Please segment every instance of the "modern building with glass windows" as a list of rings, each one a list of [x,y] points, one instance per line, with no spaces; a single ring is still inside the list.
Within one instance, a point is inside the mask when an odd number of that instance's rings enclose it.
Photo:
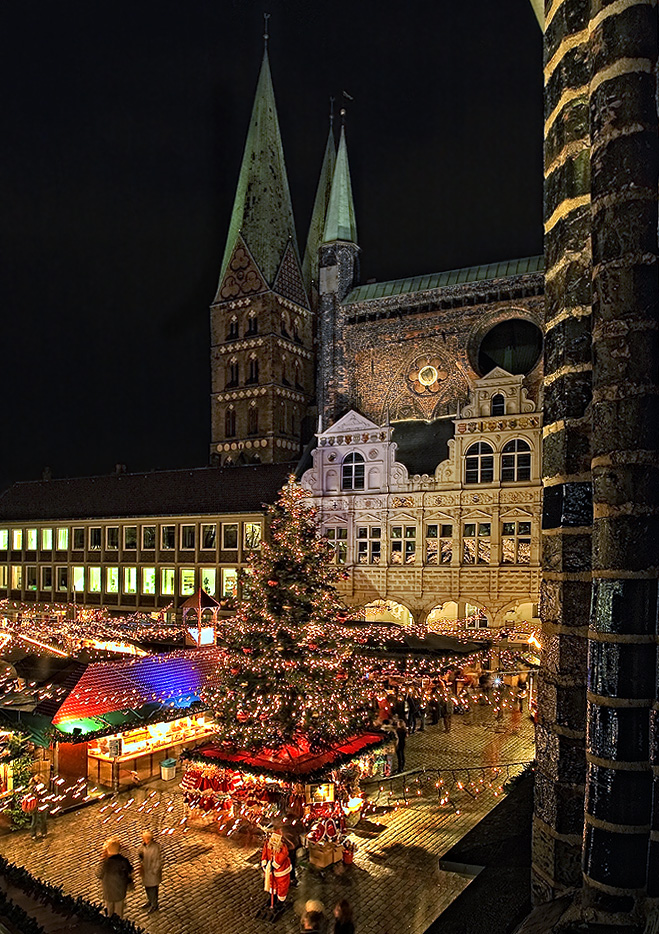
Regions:
[[[0,497],[0,597],[35,603],[75,603],[88,606],[104,606],[122,612],[153,612],[175,607],[200,587],[220,601],[223,610],[230,611],[237,591],[239,571],[253,551],[259,548],[264,530],[264,505],[274,502],[291,469],[284,464],[251,466],[243,469],[205,468],[16,483]]]

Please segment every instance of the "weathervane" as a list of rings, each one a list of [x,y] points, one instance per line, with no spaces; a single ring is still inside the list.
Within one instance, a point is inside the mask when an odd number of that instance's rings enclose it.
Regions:
[[[271,15],[270,13],[264,12],[263,17],[264,15],[264,36],[263,34],[265,48],[267,51],[269,35],[268,30],[268,21]]]

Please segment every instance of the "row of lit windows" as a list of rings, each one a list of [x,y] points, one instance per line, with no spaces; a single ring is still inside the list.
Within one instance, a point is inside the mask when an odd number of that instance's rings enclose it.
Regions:
[[[501,564],[531,564],[531,521],[503,522],[501,528]],[[461,560],[462,564],[491,564],[491,522],[463,523]],[[426,565],[451,564],[454,551],[453,526],[449,524],[429,523],[425,529],[425,539],[423,543],[423,560]],[[385,539],[382,526],[358,526],[356,532],[356,563],[376,565],[384,562]],[[389,529],[389,564],[414,564],[417,558],[417,526],[397,525]],[[348,564],[348,530],[346,526],[338,526],[325,529],[334,562],[340,564]]]
[[[516,482],[529,481],[531,477],[531,448],[525,440],[516,439],[507,443],[502,449],[500,463],[500,482]],[[469,447],[465,454],[465,484],[494,482],[494,450],[488,442],[477,442]],[[354,452],[347,455],[342,462],[342,476],[341,489],[346,490],[365,490],[365,459],[361,453]]]
[[[136,595],[138,591],[141,595],[185,596],[194,594],[200,586],[209,594],[221,598],[230,598],[236,596],[238,581],[238,570],[234,568],[221,568],[219,577],[215,567],[192,568],[115,566],[52,566],[18,565],[0,565],[0,589],[7,589],[8,580],[12,591],[54,591],[64,594],[74,593]]]
[[[137,550],[139,540],[142,550],[155,551],[157,539],[161,550],[175,550],[177,542],[177,525],[161,525],[159,537],[157,525],[128,525],[100,527],[60,527],[54,528],[0,529],[0,551],[6,551],[11,546],[12,551],[35,551],[39,548],[43,551],[66,551],[70,548],[75,551],[83,551],[86,543],[88,550],[101,550],[104,542],[105,550],[118,550],[121,540],[124,551]],[[198,546],[202,550],[216,550],[218,543],[218,526],[214,523],[204,523],[198,527],[194,524],[181,524],[178,528],[178,545],[181,550],[194,550]],[[238,551],[240,523],[221,523],[220,540],[222,551]],[[260,548],[262,533],[262,522],[244,522],[242,544],[246,551]]]

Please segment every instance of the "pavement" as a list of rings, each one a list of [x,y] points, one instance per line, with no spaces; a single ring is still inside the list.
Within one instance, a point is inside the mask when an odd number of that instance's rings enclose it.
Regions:
[[[406,774],[367,786],[371,809],[351,835],[357,846],[354,866],[337,865],[321,873],[309,868],[299,869],[299,887],[289,890],[290,907],[274,925],[255,918],[265,901],[259,864],[262,841],[258,834],[221,835],[212,817],[185,822],[185,806],[176,781],[139,792],[136,801],[125,794],[51,820],[47,839],[33,842],[24,830],[0,838],[0,853],[47,882],[62,886],[66,893],[101,902],[101,885],[95,875],[103,842],[110,836],[119,836],[133,864],[142,829],[154,829],[164,850],[165,868],[161,894],[161,911],[150,915],[140,909],[146,898],[139,882],[126,901],[126,916],[151,934],[297,934],[305,900],[318,897],[329,911],[338,900],[346,897],[353,906],[358,934],[423,934],[433,922],[473,881],[478,870],[453,864],[450,871],[439,870],[439,861],[503,799],[503,782],[521,771],[520,763],[534,758],[533,725],[527,715],[508,711],[497,721],[491,707],[475,707],[469,714],[453,717],[451,733],[444,733],[439,725],[408,737]]]

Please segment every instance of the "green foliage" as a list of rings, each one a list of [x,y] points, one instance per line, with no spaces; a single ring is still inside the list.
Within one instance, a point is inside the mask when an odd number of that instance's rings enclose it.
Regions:
[[[368,689],[342,622],[351,617],[335,589],[342,571],[332,564],[328,542],[318,534],[315,510],[310,507],[307,494],[291,479],[276,504],[268,508],[269,537],[253,557],[242,579],[242,591],[236,617],[222,627],[219,640],[227,655],[216,685],[207,689],[204,698],[222,724],[224,738],[237,747],[247,749],[276,748],[285,743],[298,743],[303,736],[313,749],[326,748],[330,743],[359,731],[366,722]]]
[[[9,739],[7,745],[8,755],[12,769],[14,792],[8,809],[13,825],[20,828],[26,827],[30,823],[31,817],[22,810],[22,801],[31,777],[32,754],[27,750],[28,739],[24,735],[14,734]]]

